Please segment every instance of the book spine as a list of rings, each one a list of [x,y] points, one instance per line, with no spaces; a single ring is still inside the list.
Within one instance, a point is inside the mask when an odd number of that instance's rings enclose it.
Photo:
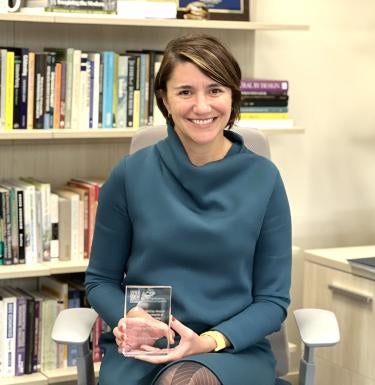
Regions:
[[[15,57],[14,52],[7,52],[6,76],[6,96],[5,101],[6,99],[5,116],[5,130],[13,130],[13,116],[14,94],[14,69]]]
[[[34,118],[34,122],[33,126],[37,129],[43,129],[43,102],[45,98],[44,94],[45,90],[44,83],[45,85],[45,72],[46,58],[44,53],[35,53],[35,78],[34,91],[35,95]]]
[[[5,236],[4,241],[4,265],[13,265],[12,251],[11,238],[12,240],[11,229],[11,225],[10,202],[10,196],[9,191],[6,191],[3,195],[3,211],[5,219],[4,226],[5,231],[4,232]]]
[[[266,119],[271,119],[269,120],[276,119],[289,119],[289,117],[288,113],[276,113],[278,112],[263,113],[253,112],[255,113],[249,112],[241,112],[240,115],[240,119],[261,119],[259,120]]]
[[[103,54],[103,96],[102,127],[105,128],[113,128],[113,112],[112,108],[113,96],[113,85],[114,63],[114,53],[106,50]]]
[[[51,211],[50,209],[51,214],[50,219],[51,217],[51,239],[50,248],[51,260],[58,260],[59,256],[59,214],[58,201],[58,197],[55,193],[50,195],[51,203],[50,201]]]
[[[35,311],[35,303],[33,297],[28,297],[26,304],[26,343],[25,366],[25,374],[29,374],[33,373],[34,369],[34,359],[35,337],[35,320],[36,316]]]
[[[33,372],[39,372],[41,368],[41,348],[42,322],[42,318],[43,300],[39,299],[35,299],[35,303],[34,312],[35,315],[34,320],[34,335],[33,354],[32,365]]]
[[[28,80],[27,103],[27,129],[33,129],[34,125],[34,106],[35,100],[34,102],[35,94],[35,53],[33,52],[29,52],[28,61]]]
[[[29,70],[28,72],[29,60],[29,52],[28,48],[21,48],[21,74],[20,95],[21,93],[20,102],[20,128],[24,129],[27,128],[27,117],[28,95],[28,76]]]
[[[59,128],[64,128],[65,126],[66,106],[66,99],[67,79],[66,77],[67,73],[67,66],[66,62],[64,62],[60,64],[62,64],[61,73],[61,94],[60,113],[60,117]]]
[[[25,239],[24,218],[24,194],[22,190],[17,190],[17,194],[18,220],[18,237],[19,259],[19,263],[24,265],[25,261]]]
[[[21,69],[22,61],[21,56],[18,49],[14,53],[14,78],[13,85],[14,89],[13,94],[13,129],[20,129],[20,111],[21,95],[20,91],[21,75]]]
[[[16,315],[17,313],[16,322],[16,355],[15,372],[16,376],[25,374],[25,369],[26,347],[26,319],[27,305],[25,297],[17,297],[17,310]]]
[[[1,63],[0,76],[0,130],[5,130],[5,125],[6,105],[6,89],[7,67],[7,50],[5,49],[0,49],[0,59]]]
[[[119,70],[118,81],[118,128],[126,128],[126,123],[127,101],[126,103],[127,97],[127,82],[128,62],[128,58],[125,54],[119,57],[119,67],[118,72]]]
[[[4,321],[3,326],[4,334],[4,345],[3,355],[4,359],[3,364],[3,373],[5,377],[14,376],[15,374],[15,366],[16,332],[16,298],[14,297],[3,298],[4,307],[5,305],[4,314]]]
[[[133,127],[134,109],[133,111],[134,105],[134,94],[135,86],[136,78],[135,80],[136,72],[136,58],[131,56],[128,59],[128,75],[127,98],[127,127]]]
[[[66,95],[65,102],[65,123],[64,128],[68,128],[68,129],[72,128],[71,120],[72,118],[72,106],[73,72],[73,63],[74,49],[68,47],[66,57],[67,55],[66,68],[66,86],[65,97]]]
[[[81,58],[82,50],[74,50],[73,59],[73,81],[72,86],[71,117],[71,128],[78,129],[80,124],[80,96],[81,84],[80,80],[81,76]]]
[[[55,72],[55,94],[54,103],[53,124],[53,128],[60,128],[61,103],[61,84],[62,64],[60,63],[56,63]]]
[[[13,264],[19,264],[19,249],[18,242],[19,244],[18,227],[18,209],[16,189],[11,187],[9,190],[9,204],[10,214],[11,236],[12,261]]]
[[[241,105],[240,110],[240,112],[246,112],[255,113],[253,112],[260,113],[267,113],[272,112],[272,113],[276,112],[280,112],[284,113],[288,112],[288,107],[242,107]]]
[[[5,235],[4,226],[5,220],[3,208],[3,192],[0,191],[0,265],[4,265],[4,245]],[[1,370],[0,373],[1,375]]]
[[[244,91],[262,91],[274,93],[284,93],[288,92],[289,86],[289,82],[286,80],[272,80],[252,79],[242,79],[241,82],[240,89]]]

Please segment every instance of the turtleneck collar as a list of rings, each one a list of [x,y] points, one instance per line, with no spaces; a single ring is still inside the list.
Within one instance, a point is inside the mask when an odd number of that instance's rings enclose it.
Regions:
[[[236,174],[236,170],[242,166],[237,163],[244,157],[234,156],[244,151],[243,139],[240,135],[232,131],[224,130],[224,136],[232,142],[232,146],[224,158],[199,166],[192,164],[184,147],[172,125],[168,124],[168,134],[167,138],[157,143],[156,147],[165,166],[175,178],[186,190],[195,195],[196,194],[203,196],[210,191],[219,187],[224,183],[227,183]]]

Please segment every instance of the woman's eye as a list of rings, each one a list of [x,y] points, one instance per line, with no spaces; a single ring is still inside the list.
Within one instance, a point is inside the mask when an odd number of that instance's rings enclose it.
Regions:
[[[179,95],[184,96],[188,96],[192,93],[191,92],[190,90],[181,90],[179,93]]]
[[[214,88],[212,89],[211,90],[211,94],[216,95],[220,94],[221,92],[222,94],[222,90],[219,88]]]

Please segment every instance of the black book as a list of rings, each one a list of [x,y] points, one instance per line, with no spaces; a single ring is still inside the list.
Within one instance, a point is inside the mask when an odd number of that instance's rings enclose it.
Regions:
[[[374,257],[358,258],[356,258],[348,259],[348,262],[354,267],[358,268],[371,272],[375,273],[375,255]]]

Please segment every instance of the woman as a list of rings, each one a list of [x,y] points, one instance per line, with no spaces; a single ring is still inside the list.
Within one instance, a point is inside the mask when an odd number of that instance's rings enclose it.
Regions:
[[[255,154],[244,147],[241,136],[229,130],[239,115],[241,70],[231,53],[215,38],[206,35],[177,37],[168,44],[155,83],[157,102],[168,123],[168,137],[156,144],[125,157],[117,164],[101,191],[91,257],[86,278],[88,298],[91,304],[114,330],[114,334],[103,335],[101,343],[105,352],[100,375],[100,385],[193,385],[273,385],[275,378],[275,361],[265,336],[279,329],[286,316],[289,299],[291,256],[291,230],[289,206],[281,178],[272,162]],[[173,286],[172,303],[173,320],[170,325],[181,342],[166,355],[125,357],[118,352],[127,344],[123,317],[124,299],[123,284],[128,285],[169,285]]]

